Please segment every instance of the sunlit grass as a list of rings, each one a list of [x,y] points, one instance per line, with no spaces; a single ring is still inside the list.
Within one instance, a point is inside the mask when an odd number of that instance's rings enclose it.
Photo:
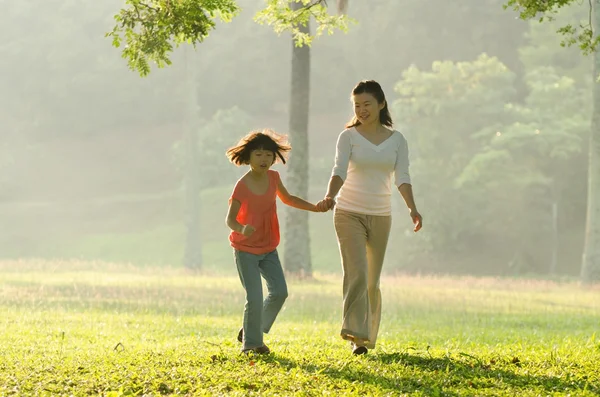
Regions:
[[[0,337],[0,395],[265,395],[473,395],[540,396],[551,395],[594,396],[600,393],[600,338],[596,336],[600,325],[600,289],[582,289],[575,283],[487,278],[412,277],[404,276],[383,279],[384,313],[378,346],[365,357],[352,357],[347,344],[338,337],[341,312],[341,281],[338,275],[318,275],[312,282],[289,280],[290,297],[266,342],[275,353],[266,357],[241,356],[235,336],[240,325],[244,301],[242,288],[237,277],[196,275],[179,269],[139,268],[99,262],[48,262],[39,260],[0,262],[0,315],[3,331]]]

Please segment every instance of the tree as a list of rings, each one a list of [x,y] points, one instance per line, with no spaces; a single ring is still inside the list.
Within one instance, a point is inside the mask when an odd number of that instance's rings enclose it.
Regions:
[[[28,120],[30,125],[21,134],[33,135],[31,140],[47,142],[55,138],[67,136],[71,139],[90,135],[99,131],[105,132],[118,126],[123,129],[131,125],[155,125],[164,121],[163,112],[149,113],[147,107],[161,108],[167,111],[181,107],[177,100],[162,101],[161,91],[171,91],[167,94],[176,98],[170,73],[152,76],[150,82],[132,78],[125,66],[115,57],[110,45],[101,34],[120,0],[95,1],[85,0],[77,2],[31,0],[28,4],[4,2],[0,19],[0,32],[4,38],[4,45],[0,47],[0,107],[16,120]],[[34,24],[38,28],[30,30],[25,28]],[[182,119],[176,114],[174,120]],[[14,78],[22,75],[28,78]]]
[[[529,24],[515,18],[501,8],[504,0],[486,0],[457,2],[436,0],[426,1],[414,0],[391,1],[387,0],[372,0],[368,1],[345,1],[347,14],[359,20],[360,29],[351,29],[347,35],[337,35],[313,48],[313,74],[318,80],[322,74],[327,76],[329,91],[313,98],[314,105],[347,113],[347,101],[340,101],[340,92],[347,93],[356,82],[357,76],[369,76],[376,79],[384,87],[391,87],[398,81],[398,73],[413,65],[421,69],[427,69],[436,61],[470,61],[478,57],[482,52],[500,59],[512,72],[521,73],[517,50],[523,42],[523,33]],[[336,67],[336,73],[331,73],[332,67]],[[359,48],[360,56],[356,55]]]
[[[198,140],[196,129],[198,122],[198,107],[195,57],[195,53],[186,47],[185,56],[185,79],[189,96],[186,105],[183,133],[183,139],[185,143],[184,182],[185,196],[184,205],[184,214],[186,229],[186,239],[184,257],[184,266],[189,269],[199,270],[202,265],[202,246],[200,228],[200,213],[201,209],[200,196],[201,185]]]
[[[589,115],[583,90],[577,87],[573,79],[557,75],[553,67],[542,67],[530,71],[525,78],[529,93],[523,104],[508,104],[504,110],[513,121],[498,129],[481,152],[474,156],[457,180],[459,187],[472,191],[477,198],[485,200],[488,204],[480,206],[483,210],[479,217],[489,220],[482,225],[484,235],[494,236],[498,242],[501,236],[513,237],[510,247],[505,250],[515,253],[509,262],[509,270],[514,273],[531,272],[556,274],[557,270],[560,241],[559,222],[566,223],[558,215],[568,213],[562,207],[566,196],[573,187],[573,177],[566,171],[582,150],[583,137],[587,131]],[[523,257],[542,258],[538,262],[550,262],[549,267],[535,266],[518,259]],[[488,222],[494,218],[500,218],[501,222]]]
[[[243,168],[233,167],[224,154],[226,150],[238,143],[241,137],[245,135],[252,129],[255,122],[248,112],[247,112],[235,106],[231,108],[217,111],[209,121],[203,124],[198,131],[199,143],[199,149],[204,154],[201,163],[202,169],[207,171],[202,178],[203,187],[211,187],[223,185],[224,181],[230,180],[234,180],[240,177],[247,171]]]
[[[587,201],[587,212],[584,251],[582,260],[581,279],[583,283],[588,284],[600,282],[600,84],[594,84],[593,93],[593,109],[589,142],[588,194]],[[556,32],[565,36],[562,45],[569,46],[577,44],[584,54],[593,54],[593,79],[597,80],[600,70],[600,52],[597,47],[600,37],[596,32],[600,27],[600,8],[597,1],[589,1],[589,18],[587,23],[581,23],[578,28],[570,24],[565,25]],[[528,1],[516,0],[509,0],[507,4],[520,12],[520,17],[524,19],[535,19],[541,14],[540,21],[552,19],[559,9],[573,3],[578,4],[577,0],[532,0]]]
[[[596,83],[593,89],[593,109],[589,145],[588,191],[587,213],[585,238],[582,269],[581,274],[582,281],[587,284],[596,283],[600,282],[600,84]],[[596,48],[593,58],[593,77],[595,80],[600,73],[600,52]],[[596,1],[593,7],[594,13],[593,22],[594,32],[600,28],[600,7]]]
[[[529,29],[525,34],[526,44],[518,47],[519,58],[526,72],[545,66],[552,66],[558,75],[572,78],[580,87],[588,89],[591,97],[592,81],[589,77],[592,69],[592,65],[580,49],[573,47],[561,48],[562,37],[556,33],[559,28],[574,21],[585,21],[588,17],[588,6],[578,5],[562,9],[559,13],[553,16],[553,20],[542,23],[536,20],[532,20],[527,23]]]
[[[310,86],[310,48],[306,46],[298,46],[292,38],[291,83],[289,114],[289,130],[290,138],[293,148],[288,165],[287,182],[289,190],[302,197],[307,197],[309,184],[308,147],[308,133]],[[310,277],[312,273],[309,227],[309,213],[289,208],[286,215],[286,241],[283,259],[285,270],[293,274]],[[310,34],[309,21],[299,27],[302,34]],[[302,6],[298,3],[293,3],[293,9],[298,10]]]
[[[394,89],[400,98],[392,102],[392,109],[397,120],[402,120],[401,130],[406,134],[412,153],[412,171],[421,196],[423,210],[429,215],[428,233],[414,238],[410,248],[423,253],[431,254],[432,270],[448,269],[453,258],[461,258],[458,271],[485,272],[481,267],[481,261],[475,261],[477,267],[468,268],[468,262],[465,257],[479,250],[490,252],[483,245],[487,238],[480,233],[487,220],[482,217],[477,196],[471,190],[457,188],[457,179],[474,156],[484,148],[487,140],[507,121],[507,117],[500,109],[515,96],[514,84],[515,76],[498,59],[484,54],[472,62],[460,62],[440,61],[433,63],[431,72],[412,67],[405,71]],[[439,257],[443,262],[437,265]]]
[[[186,268],[197,270],[201,268],[203,255],[202,249],[203,245],[200,224],[200,216],[201,208],[200,193],[207,188],[222,186],[225,182],[241,177],[243,171],[236,167],[231,166],[224,154],[228,148],[236,144],[240,137],[246,134],[251,128],[251,118],[247,113],[236,107],[218,111],[208,120],[200,120],[198,116],[197,95],[197,82],[194,75],[195,65],[193,58],[195,53],[186,48],[186,78],[190,80],[188,104],[185,120],[182,139],[173,145],[173,159],[175,166],[181,173],[183,177],[184,199],[184,217],[186,229],[186,240],[184,248],[184,264]]]
[[[150,73],[150,62],[155,62],[159,68],[171,64],[171,54],[175,48],[184,43],[188,43],[194,46],[204,41],[216,26],[215,18],[227,23],[240,12],[236,0],[125,0],[128,7],[121,9],[115,17],[116,23],[112,31],[107,33],[107,37],[111,37],[114,46],[118,48],[125,41],[122,54],[131,69],[137,71],[143,77]],[[313,39],[326,32],[330,34],[336,29],[347,30],[349,18],[343,15],[329,15],[325,0],[267,0],[266,8],[255,15],[256,23],[271,25],[276,33],[291,32],[297,45],[310,45]],[[301,28],[311,16],[318,23],[314,36]],[[299,4],[303,6],[291,8],[290,5]]]
[[[248,113],[235,106],[231,108],[218,110],[209,119],[197,119],[193,127],[196,138],[197,150],[201,155],[198,160],[197,164],[202,171],[198,177],[200,181],[200,190],[223,186],[240,177],[245,173],[245,169],[232,166],[224,154],[226,150],[238,143],[239,139],[246,134],[253,128],[254,120]],[[182,139],[173,145],[172,154],[172,160],[177,170],[184,176],[185,172],[186,141]]]
[[[290,11],[286,11],[288,1],[274,1],[270,0],[267,9],[259,14],[259,21],[265,20],[274,22],[276,31],[292,30],[291,86],[289,112],[289,132],[293,148],[288,165],[287,183],[290,190],[303,197],[307,197],[309,188],[309,154],[308,135],[311,62],[310,47],[302,44],[310,44],[311,34],[309,21],[313,18],[321,25],[317,27],[317,36],[330,24],[336,26],[336,17],[329,17],[326,13],[326,8],[320,5],[321,1],[312,2],[304,0],[291,1]],[[295,275],[305,277],[312,277],[312,263],[309,230],[309,212],[288,209],[286,216],[286,241],[283,262],[286,271]],[[277,16],[274,20],[272,15],[284,15],[289,12],[290,18],[284,17],[282,22]],[[344,1],[339,1],[339,11],[343,11]],[[305,12],[318,5],[316,13]],[[327,28],[331,34],[332,29]]]
[[[421,263],[440,263],[433,270],[467,271],[471,273],[545,273],[558,271],[558,222],[565,224],[570,204],[563,204],[572,192],[577,173],[571,173],[572,164],[577,164],[589,118],[589,108],[584,91],[572,78],[560,75],[551,67],[533,67],[526,76],[527,95],[522,102],[516,92],[515,75],[498,60],[484,54],[471,62],[435,62],[431,72],[411,68],[404,73],[403,78],[395,87],[400,98],[393,102],[394,113],[403,124],[400,128],[407,135],[413,155],[412,168],[425,211],[430,214],[429,232],[422,236],[406,236],[401,243],[409,257],[415,251],[420,259],[419,270],[423,270]]]
[[[595,34],[596,28],[594,19],[594,15],[593,3],[598,2],[593,0],[588,0],[588,17],[587,21],[576,21],[577,25],[573,25],[573,23],[567,23],[558,28],[556,32],[560,34],[563,38],[561,45],[566,47],[576,45],[582,50],[584,54],[590,54],[595,51],[600,41],[600,36]],[[567,6],[583,4],[580,0],[509,0],[503,7],[512,9],[519,12],[520,18],[525,20],[536,19],[540,22],[554,21],[558,13]]]

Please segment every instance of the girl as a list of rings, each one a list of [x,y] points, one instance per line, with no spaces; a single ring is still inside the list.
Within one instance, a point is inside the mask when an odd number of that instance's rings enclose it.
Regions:
[[[374,80],[360,81],[351,92],[355,115],[338,138],[335,163],[325,198],[317,204],[320,211],[335,207],[334,223],[343,269],[343,322],[341,332],[341,338],[351,341],[354,354],[363,354],[375,347],[381,316],[380,276],[391,226],[391,205],[392,183],[397,187],[407,206],[416,232],[422,228],[422,217],[418,211],[413,197],[409,166],[408,148],[406,140],[402,134],[392,128],[392,121],[383,90]]]
[[[230,161],[238,166],[249,165],[250,169],[236,184],[229,201],[229,209],[226,222],[231,231],[229,238],[232,247],[239,276],[246,293],[246,301],[242,328],[237,339],[243,343],[242,351],[247,353],[252,351],[261,354],[267,354],[271,351],[263,342],[263,333],[268,333],[288,295],[286,282],[276,248],[280,241],[279,225],[276,210],[276,197],[280,198],[283,203],[299,209],[317,212],[317,206],[288,193],[282,182],[278,172],[269,169],[278,160],[285,164],[285,155],[292,148],[284,142],[282,137],[268,130],[261,132],[252,132],[241,140],[238,145],[228,150],[226,154]],[[267,283],[268,295],[263,303],[261,274]]]

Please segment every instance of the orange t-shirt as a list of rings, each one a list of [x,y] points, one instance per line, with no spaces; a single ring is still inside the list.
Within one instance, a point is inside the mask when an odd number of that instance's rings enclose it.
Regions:
[[[240,202],[241,206],[236,219],[240,224],[244,225],[248,224],[254,227],[256,230],[251,236],[247,237],[240,233],[233,231],[229,234],[229,239],[232,247],[240,251],[258,255],[268,253],[276,249],[279,244],[280,240],[279,224],[276,209],[277,188],[280,180],[280,176],[278,172],[270,169],[267,173],[269,180],[269,186],[266,193],[262,195],[256,195],[251,191],[242,179],[238,180],[229,201],[234,199]]]

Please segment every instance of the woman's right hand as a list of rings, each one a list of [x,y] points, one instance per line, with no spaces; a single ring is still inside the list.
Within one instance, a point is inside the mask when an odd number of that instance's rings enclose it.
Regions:
[[[247,237],[251,236],[254,232],[256,229],[252,226],[248,224],[242,227],[241,234],[242,234]]]

